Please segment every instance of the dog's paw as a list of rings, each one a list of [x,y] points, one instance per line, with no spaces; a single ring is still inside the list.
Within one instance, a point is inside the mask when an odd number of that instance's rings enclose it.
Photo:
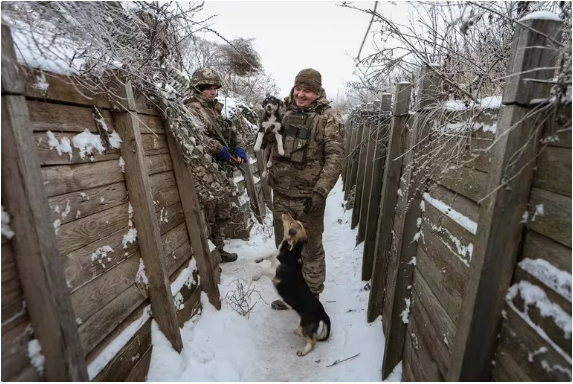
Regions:
[[[285,154],[284,149],[280,148],[278,148],[278,152],[280,156],[284,156]]]
[[[273,164],[271,160],[270,159],[267,163],[267,168],[271,168]]]
[[[296,352],[297,356],[301,357],[306,355],[305,351],[304,350],[300,350]]]

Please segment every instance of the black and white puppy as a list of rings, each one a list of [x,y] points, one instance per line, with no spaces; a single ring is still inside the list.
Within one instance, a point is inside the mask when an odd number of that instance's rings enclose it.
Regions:
[[[275,139],[276,137],[278,151],[281,156],[284,156],[284,148],[282,138],[283,129],[282,128],[282,117],[280,111],[281,107],[285,104],[282,101],[275,97],[268,95],[262,103],[264,109],[264,113],[258,133],[256,142],[254,148],[256,152],[260,151],[265,134],[270,132],[275,133]],[[263,159],[266,166],[262,176],[266,177],[268,168],[272,167],[272,153],[269,153],[267,159]]]
[[[289,214],[285,213],[282,216],[284,231],[284,239],[280,246],[279,254],[275,257],[270,257],[272,265],[278,263],[273,276],[268,269],[261,270],[252,280],[258,280],[263,274],[271,277],[277,291],[286,304],[296,311],[300,317],[299,325],[295,333],[303,337],[306,342],[305,348],[296,352],[298,356],[305,356],[313,349],[317,341],[324,341],[328,339],[331,329],[331,321],[319,299],[312,293],[305,280],[302,271],[302,251],[307,239],[305,229],[300,221],[295,221]],[[254,261],[260,262],[262,258]]]

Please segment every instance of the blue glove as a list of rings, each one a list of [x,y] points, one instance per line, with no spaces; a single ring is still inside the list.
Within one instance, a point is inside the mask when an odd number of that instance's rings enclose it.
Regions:
[[[225,162],[229,162],[231,155],[228,147],[224,146],[216,156],[216,158],[220,161]]]
[[[234,150],[234,155],[237,157],[239,157],[244,160],[245,163],[249,162],[248,161],[248,159],[247,154],[245,150],[239,147],[236,147]]]

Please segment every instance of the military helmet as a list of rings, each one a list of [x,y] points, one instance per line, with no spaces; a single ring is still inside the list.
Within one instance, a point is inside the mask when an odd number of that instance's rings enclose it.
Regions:
[[[219,89],[222,85],[221,77],[213,70],[208,68],[202,68],[195,71],[192,76],[191,80],[191,84],[195,89],[202,85],[206,85],[215,86]]]

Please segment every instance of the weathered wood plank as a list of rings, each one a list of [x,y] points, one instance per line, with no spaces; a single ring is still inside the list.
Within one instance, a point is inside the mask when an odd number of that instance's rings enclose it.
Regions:
[[[151,175],[172,170],[173,170],[173,166],[170,155],[171,154],[165,153],[159,155],[145,156],[146,170],[147,168],[148,175]]]
[[[421,337],[425,340],[426,345],[432,346],[429,353],[437,364],[442,376],[446,377],[449,365],[451,354],[451,346],[456,332],[456,328],[453,322],[434,294],[422,275],[416,269],[414,276],[412,294],[411,316],[415,317],[419,324],[424,325],[424,329],[421,333]]]
[[[49,198],[51,217],[52,222],[60,219],[60,225],[104,211],[125,203],[128,201],[127,192],[124,182],[120,182],[101,187],[85,190],[81,192],[74,192]]]
[[[149,319],[135,334],[119,352],[115,356],[110,362],[92,381],[97,382],[118,382],[125,381],[134,367],[141,357],[147,350],[151,348],[151,319]]]
[[[143,354],[138,360],[133,368],[130,372],[124,382],[144,382],[147,380],[147,376],[150,364],[152,350],[152,346],[147,350]]]
[[[182,207],[181,202],[177,202],[167,207],[162,207],[156,206],[157,210],[156,211],[157,218],[159,223],[160,233],[163,234],[180,224],[184,222],[184,213]]]
[[[188,290],[191,294],[188,299],[184,303],[184,307],[178,312],[178,316],[179,326],[183,327],[186,322],[198,313],[201,309],[201,305],[200,298],[202,290],[198,287],[192,286],[195,288],[192,290]]]
[[[467,217],[476,223],[479,218],[479,205],[472,200],[441,185],[437,185],[435,188],[428,192],[430,196],[445,203],[453,209]],[[431,203],[424,201],[424,205],[426,206]]]
[[[28,344],[33,338],[31,332],[26,331],[31,325],[28,318],[25,322],[20,322],[14,327],[7,331],[3,330],[2,337],[2,343],[1,354],[2,364],[1,377],[2,381],[12,381],[24,370],[30,365],[30,360],[28,356]]]
[[[1,34],[2,38],[1,53],[2,51],[2,59],[1,63],[2,71],[1,90],[2,94],[8,93],[21,95],[23,94],[25,85],[23,79],[22,69],[17,62],[14,43],[11,34],[10,29],[7,25],[3,25]]]
[[[466,167],[462,167],[454,171],[450,171],[435,178],[438,183],[461,195],[466,197],[476,202],[480,201],[488,193],[487,187],[488,173],[483,172],[476,169],[471,169]]]
[[[182,342],[176,318],[176,313],[169,286],[159,227],[153,203],[148,173],[153,173],[150,166],[145,163],[152,157],[167,157],[166,162],[171,163],[170,155],[162,155],[145,157],[141,139],[139,123],[132,112],[114,113],[114,119],[118,132],[124,143],[121,149],[121,154],[125,161],[126,180],[127,188],[133,208],[133,214],[136,228],[138,232],[138,241],[141,255],[146,267],[146,272],[149,282],[149,294],[154,316],[160,328],[177,352],[182,350]],[[127,84],[124,89],[128,97],[126,108],[136,104],[132,94],[131,84]]]
[[[572,247],[571,235],[572,231],[571,216],[571,209],[572,207],[571,198],[563,195],[537,188],[532,188],[529,204],[529,218],[526,226],[570,248]],[[537,206],[543,205],[544,214],[535,214]],[[536,219],[533,220],[534,214]]]
[[[571,267],[572,265],[571,249],[560,244],[547,237],[532,230],[526,230],[524,245],[520,256],[520,260],[527,258],[533,259],[541,257],[560,269],[572,273]]]
[[[564,148],[548,146],[541,149],[537,161],[537,166],[533,181],[533,186],[542,189],[551,191],[571,197],[571,186],[572,152],[570,148]]]
[[[146,156],[150,156],[169,153],[169,149],[167,143],[165,134],[155,134],[147,133],[142,135],[142,143],[144,151]]]
[[[357,161],[357,166],[356,187],[353,211],[352,212],[351,229],[355,228],[359,222],[361,209],[363,186],[364,188],[365,174],[365,170],[367,153],[371,136],[370,134],[372,126],[366,117],[364,117],[363,127],[361,136],[359,138],[359,151]]]
[[[129,220],[128,208],[128,204],[125,203],[108,210],[61,225],[56,231],[58,242],[58,247],[61,254],[66,254],[86,246],[93,242],[110,235],[122,229],[127,233],[127,224]]]
[[[79,193],[84,190],[112,184],[126,180],[125,176],[121,169],[117,160],[112,160],[93,163],[70,165],[48,166],[41,169],[42,178],[44,181],[44,188],[49,198],[50,197],[77,191]]]
[[[25,98],[22,96],[2,95],[2,133],[1,146],[3,163],[2,168],[2,204],[11,216],[11,228],[16,234],[11,241],[28,310],[35,334],[41,345],[46,359],[45,363],[47,379],[57,381],[82,381],[88,377],[77,331],[75,326],[72,307],[68,296],[63,269],[59,257],[56,238],[49,220],[50,215],[46,193],[43,187],[38,159],[35,153]],[[1,30],[3,39],[9,38],[10,32],[4,25]],[[2,51],[3,60],[8,60],[5,56],[11,52]]]
[[[501,346],[496,350],[495,363],[492,374],[492,381],[503,382],[529,382],[533,380],[524,372],[523,368],[519,366],[511,356],[511,352]]]
[[[25,97],[30,98],[51,101],[60,101],[83,106],[96,106],[109,109],[111,108],[109,101],[105,94],[101,93],[95,94],[78,83],[72,78],[62,75],[58,75],[33,69],[26,68],[24,72],[26,76]],[[44,78],[44,82],[48,84],[45,90],[34,86],[42,76]]]
[[[364,128],[364,124],[363,119],[360,113],[358,115],[356,125],[356,131],[354,139],[352,146],[352,150],[353,154],[349,158],[351,168],[350,175],[348,192],[350,193],[355,186],[356,188],[357,182],[358,166],[360,150],[362,144],[362,140]],[[356,193],[353,198],[356,199]]]
[[[142,115],[138,115],[134,118],[139,122],[141,134],[165,134],[166,132],[164,127],[162,118],[160,116]]]
[[[431,352],[434,347],[428,345],[422,335],[425,331],[424,323],[420,323],[419,319],[414,316],[410,316],[408,326],[407,332],[411,342],[406,344],[409,350],[405,354],[405,356],[409,355],[411,357],[406,360],[411,371],[413,381],[420,382],[437,382],[444,381],[437,364],[432,357]]]
[[[530,326],[514,311],[510,308],[506,308],[506,312],[507,320],[504,320],[499,343],[500,348],[510,351],[510,355],[517,364],[523,369],[523,373],[530,377],[532,381],[571,381],[571,377],[561,370],[554,367],[558,365],[566,369],[571,369],[571,363],[565,360],[552,346],[545,342],[537,332]],[[539,353],[533,356],[530,355],[543,347],[547,348],[545,352]],[[542,361],[553,370],[548,372],[542,365]]]
[[[185,241],[169,254],[166,256],[166,265],[170,274],[169,280],[171,285],[177,277],[175,271],[187,265],[189,261],[193,254],[193,251],[189,242]]]
[[[76,134],[83,133],[86,129],[92,133],[97,134],[98,132],[97,124],[95,120],[93,107],[85,107],[65,105],[56,103],[50,103],[39,101],[28,100],[27,104],[30,111],[30,121],[34,132],[39,134],[48,131],[57,132],[61,133],[66,132],[72,143],[71,138]],[[97,108],[102,116],[110,134],[114,131],[115,127],[110,111],[101,108]]]
[[[346,172],[346,178],[344,188],[344,200],[347,201],[350,192],[353,186],[352,181],[352,170],[354,163],[354,157],[352,153],[355,147],[356,139],[358,132],[358,125],[356,121],[355,122],[356,117],[353,117],[352,124],[351,134],[348,153],[346,153],[345,158],[347,171]]]
[[[362,193],[359,217],[359,225],[357,242],[358,244],[365,240],[365,234],[369,210],[371,202],[372,183],[375,157],[376,151],[376,141],[378,136],[378,132],[380,128],[374,120],[373,122],[371,122],[370,136],[366,149]]]
[[[201,284],[204,290],[208,295],[210,303],[218,309],[220,309],[220,295],[218,286],[215,282],[214,271],[219,266],[214,263],[210,256],[206,234],[202,225],[201,211],[192,173],[179,152],[175,140],[170,133],[167,138],[174,167],[174,172],[182,203],[188,235],[197,265],[198,270],[201,277]]]
[[[135,97],[136,109],[138,114],[145,114],[150,115],[161,116],[161,113],[156,105],[146,97],[143,95],[139,94]]]
[[[119,160],[119,150],[113,148],[105,152],[100,153],[96,152],[92,155],[86,154],[82,159],[79,150],[75,148],[72,151],[72,156],[70,157],[68,153],[61,153],[61,156],[56,149],[50,149],[47,135],[40,133],[41,134],[35,133],[34,137],[36,144],[36,149],[41,166],[50,165],[58,165],[75,164],[114,160]],[[61,141],[63,137],[67,137],[72,143],[73,136],[54,132],[54,136]]]

